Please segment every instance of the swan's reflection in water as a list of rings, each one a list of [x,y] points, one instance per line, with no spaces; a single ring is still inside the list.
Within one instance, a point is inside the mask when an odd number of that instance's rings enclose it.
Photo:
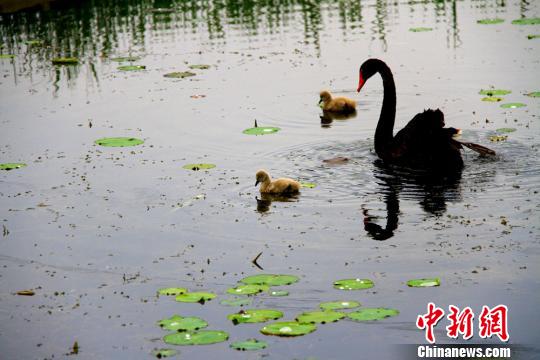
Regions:
[[[260,196],[255,198],[257,203],[257,211],[262,214],[266,213],[270,210],[272,202],[294,202],[298,201],[299,194],[291,195],[287,196],[281,195],[272,195],[274,194],[261,193]]]
[[[350,113],[344,114],[334,113],[322,110],[324,114],[320,115],[321,127],[325,128],[329,128],[335,119],[336,120],[347,120],[356,117],[357,113],[356,111]]]

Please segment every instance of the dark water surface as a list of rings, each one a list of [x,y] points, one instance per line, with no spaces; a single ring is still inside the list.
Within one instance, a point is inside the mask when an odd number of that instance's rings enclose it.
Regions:
[[[445,309],[448,305],[470,306],[479,314],[482,305],[506,304],[509,308],[510,343],[519,347],[523,359],[538,358],[540,281],[539,180],[540,100],[523,95],[540,89],[540,39],[527,40],[527,35],[540,34],[540,25],[511,25],[512,19],[540,16],[540,3],[533,1],[141,1],[93,1],[76,2],[0,2],[0,53],[17,55],[12,59],[0,59],[0,162],[27,162],[27,168],[0,173],[0,217],[5,230],[0,245],[0,359],[58,358],[69,352],[74,340],[80,344],[80,359],[142,359],[151,357],[151,349],[164,347],[156,321],[174,314],[202,316],[213,329],[229,331],[232,342],[255,336],[270,343],[266,350],[242,354],[229,348],[229,342],[208,346],[180,347],[180,358],[369,359],[401,358],[392,345],[425,343],[424,334],[413,325],[430,300]],[[372,151],[373,136],[382,100],[382,83],[378,76],[370,80],[361,94],[356,96],[358,66],[369,57],[383,58],[394,71],[398,100],[396,129],[405,125],[416,113],[430,107],[443,109],[448,125],[463,129],[463,138],[489,146],[499,153],[495,159],[482,159],[467,150],[462,177],[445,181],[382,166]],[[401,315],[371,325],[344,321],[320,326],[316,332],[293,340],[260,335],[261,324],[233,326],[225,317],[238,309],[220,305],[226,290],[246,275],[261,273],[250,261],[262,251],[259,261],[265,272],[299,275],[301,281],[287,288],[289,297],[256,296],[252,306],[284,310],[286,320],[318,306],[319,302],[342,299],[359,301],[365,306],[399,308]],[[254,172],[265,167],[272,174],[317,183],[290,202],[257,203]],[[359,100],[358,116],[321,126],[318,92],[324,88]],[[157,288],[175,286],[218,292],[219,298],[204,305],[176,303],[173,298],[155,297]],[[498,103],[482,102],[478,90],[492,86],[512,91],[503,102],[523,102],[527,107],[503,110]],[[370,278],[377,284],[373,289],[347,293],[331,288],[334,280],[353,277]],[[131,148],[103,148],[93,142],[108,135],[144,138],[145,144]],[[147,70],[122,73],[111,57],[137,55]],[[241,134],[256,119],[260,125],[281,127],[279,134],[255,137]],[[407,279],[440,276],[442,287],[425,289],[407,288]],[[208,70],[192,70],[197,76],[179,80],[163,78],[164,73],[189,70],[192,64],[209,64]],[[79,66],[53,66],[50,59],[60,56],[78,56]],[[212,162],[218,166],[210,171],[182,170],[185,163]],[[516,128],[504,142],[489,142],[498,128]],[[329,165],[322,160],[339,156],[351,158],[347,164]],[[496,17],[506,20],[499,25],[479,25],[476,20]],[[439,342],[448,342],[442,321],[436,329]],[[13,295],[22,289],[36,289],[33,298]],[[410,32],[412,27],[432,27],[432,32]],[[36,6],[15,13],[24,5]]]

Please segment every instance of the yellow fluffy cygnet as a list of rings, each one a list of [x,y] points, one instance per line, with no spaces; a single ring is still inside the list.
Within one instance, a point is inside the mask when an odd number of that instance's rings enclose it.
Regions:
[[[320,99],[319,104],[323,103],[322,104],[322,109],[329,112],[346,114],[348,113],[352,113],[356,111],[356,101],[345,97],[339,97],[333,98],[330,92],[326,91],[322,91],[320,94]]]
[[[300,183],[292,179],[286,178],[280,178],[273,181],[268,173],[264,170],[259,170],[256,174],[256,180],[255,187],[261,182],[260,192],[264,194],[297,194],[300,190]]]

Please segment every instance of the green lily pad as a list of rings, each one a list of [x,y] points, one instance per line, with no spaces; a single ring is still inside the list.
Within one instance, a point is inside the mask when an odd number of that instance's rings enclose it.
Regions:
[[[237,350],[242,351],[259,350],[263,349],[267,347],[267,343],[266,342],[255,339],[247,339],[249,340],[242,341],[238,341],[230,344],[230,347]]]
[[[414,28],[410,28],[409,31],[414,32],[426,32],[434,30],[432,29],[434,28],[426,27],[416,27]]]
[[[297,336],[301,336],[312,332],[317,329],[316,325],[312,324],[301,324],[297,322],[289,321],[291,322],[278,322],[269,324],[263,327],[260,332],[266,335],[271,335],[287,337]]]
[[[196,74],[192,72],[187,71],[185,72],[174,72],[168,73],[163,75],[164,77],[169,78],[183,79],[183,78],[195,76]]]
[[[29,40],[25,41],[25,44],[29,46],[38,46],[43,44],[43,41],[39,40]]]
[[[216,167],[216,165],[215,164],[205,163],[202,163],[198,164],[187,164],[183,166],[184,169],[196,171],[201,170],[206,170],[211,169]]]
[[[152,352],[152,353],[155,357],[159,359],[168,357],[175,356],[177,353],[177,351],[173,349],[169,349],[164,348],[160,349],[157,349]]]
[[[517,130],[514,128],[500,128],[495,130],[498,132],[503,133],[509,133],[514,132]]]
[[[247,310],[243,310],[238,313],[229,315],[226,317],[236,325],[240,323],[257,323],[280,319],[284,315],[281,311],[265,309],[251,309]]]
[[[0,170],[4,170],[8,171],[28,166],[24,163],[3,163],[1,164],[0,165]]]
[[[509,138],[508,137],[507,135],[493,135],[488,137],[491,142],[500,142],[505,141]]]
[[[146,69],[146,66],[144,65],[125,65],[121,66],[118,66],[117,69],[123,71],[138,71]]]
[[[407,281],[407,285],[410,287],[429,287],[440,286],[440,279],[438,278],[425,278],[423,279],[415,279]]]
[[[251,295],[259,293],[264,291],[268,291],[269,287],[266,285],[246,284],[248,285],[240,285],[234,288],[227,289],[227,293],[237,295]]]
[[[540,97],[540,91],[536,91],[538,92],[531,92],[526,94],[526,96],[533,97],[537,98]]]
[[[158,294],[161,295],[171,296],[175,296],[186,293],[187,291],[187,289],[183,288],[163,288],[158,290]]]
[[[175,300],[179,302],[194,303],[199,303],[203,304],[207,301],[214,299],[217,295],[213,294],[214,293],[202,292],[187,292],[187,293],[176,296]]]
[[[210,65],[202,64],[193,64],[195,65],[190,65],[189,67],[190,69],[194,69],[205,70],[210,68]]]
[[[525,107],[527,105],[523,103],[505,103],[500,105],[501,108],[510,109]]]
[[[244,130],[243,133],[249,135],[263,135],[272,134],[277,132],[281,130],[280,128],[276,127],[252,127],[254,128],[249,128]]]
[[[512,24],[519,25],[539,25],[540,23],[540,18],[524,18],[520,19],[514,20],[513,19]]]
[[[52,64],[55,65],[71,65],[78,64],[79,62],[78,58],[74,57],[59,57],[61,58],[56,58],[52,59]]]
[[[511,93],[511,91],[510,90],[498,89],[481,89],[479,93],[481,95],[485,95],[490,97],[495,96],[503,96]]]
[[[95,141],[95,144],[102,146],[109,147],[123,147],[136,146],[144,143],[144,141],[140,139],[127,137],[112,137],[108,138],[102,138]]]
[[[315,183],[307,182],[300,182],[301,187],[306,188],[315,188],[317,185]]]
[[[16,55],[12,54],[0,54],[0,59],[12,59],[16,57]]]
[[[133,62],[137,61],[141,59],[139,56],[127,56],[123,57],[117,57],[109,59],[112,61],[119,62]]]
[[[494,24],[499,24],[504,22],[506,20],[499,18],[495,18],[491,19],[485,19],[477,20],[477,23],[480,24],[487,24],[485,25]]]
[[[289,292],[284,290],[270,290],[269,293],[270,296],[280,297],[284,296],[288,296],[289,294]]]
[[[373,281],[369,279],[342,279],[344,280],[339,280],[335,282],[334,283],[334,288],[341,290],[356,290],[372,288],[374,285]]]
[[[527,35],[527,39],[532,40],[532,39],[536,39],[540,38],[540,34],[530,34],[532,35]]]
[[[380,320],[388,317],[397,316],[399,313],[399,311],[395,309],[381,308],[363,308],[363,309],[347,314],[348,318],[355,321],[367,321]]]
[[[345,314],[331,310],[327,310],[325,311],[319,311],[307,312],[303,313],[296,317],[296,321],[300,323],[319,323],[323,324],[332,322],[336,322],[346,316]]]
[[[237,299],[226,299],[221,301],[220,304],[228,306],[246,306],[251,304],[252,302],[252,300],[248,298],[241,298]]]
[[[201,345],[212,344],[222,342],[227,340],[229,336],[226,332],[222,331],[210,330],[200,330],[202,331],[190,332],[186,332],[174,333],[166,335],[163,339],[165,343],[173,345]]]
[[[182,332],[183,331],[192,331],[201,329],[207,327],[208,323],[202,319],[197,317],[183,317],[178,315],[174,315],[170,318],[161,320],[157,322],[159,326],[166,330]]]
[[[353,301],[335,301],[331,302],[324,302],[320,304],[320,308],[324,310],[350,309],[358,307],[361,305],[359,302]]]
[[[482,101],[489,102],[499,102],[503,100],[503,98],[499,97],[492,96],[488,96],[481,99]]]
[[[241,283],[248,284],[262,285],[273,286],[278,286],[289,285],[297,282],[299,279],[297,276],[291,275],[262,274],[256,275],[246,277],[240,280]]]

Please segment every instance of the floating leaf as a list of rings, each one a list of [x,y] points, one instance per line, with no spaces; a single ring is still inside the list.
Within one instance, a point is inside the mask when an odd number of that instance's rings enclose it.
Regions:
[[[174,12],[175,10],[172,8],[153,8],[148,10],[149,12],[157,14],[169,14]]]
[[[243,133],[249,135],[263,135],[272,134],[277,132],[281,130],[280,128],[276,127],[252,127],[254,128],[249,128],[244,130]]]
[[[514,128],[500,128],[496,130],[497,132],[508,133],[514,132],[517,130]]]
[[[438,278],[425,278],[423,279],[415,279],[407,281],[407,285],[410,287],[429,287],[440,286],[440,279]]]
[[[508,137],[507,135],[493,135],[489,137],[489,140],[493,142],[497,142],[506,141]]]
[[[489,97],[485,97],[481,99],[482,101],[489,102],[499,102],[503,100],[504,99],[500,97],[490,96]]]
[[[17,169],[28,166],[24,163],[1,163],[0,166],[0,170],[4,170],[9,171],[15,169]]]
[[[177,351],[173,349],[168,349],[165,348],[161,349],[157,349],[152,352],[152,353],[155,357],[159,359],[167,357],[175,356],[177,353]]]
[[[266,342],[255,339],[247,339],[249,340],[242,341],[238,341],[230,344],[230,347],[237,350],[242,351],[259,350],[263,349],[267,347],[267,343]]]
[[[315,188],[317,185],[315,183],[307,182],[300,182],[301,187],[306,188]]]
[[[144,143],[144,141],[136,138],[124,137],[112,137],[108,138],[102,138],[95,141],[95,144],[102,146],[109,147],[123,147],[136,146]]]
[[[185,72],[174,72],[168,73],[163,75],[164,77],[169,78],[183,79],[183,78],[195,76],[196,74],[192,72],[187,71]]]
[[[334,283],[334,288],[341,290],[355,290],[372,288],[374,285],[373,281],[369,279],[346,279],[342,280],[339,280]]]
[[[399,313],[399,311],[395,309],[381,308],[363,308],[363,309],[347,314],[348,318],[355,321],[370,321],[383,319],[388,317],[397,316]]]
[[[180,332],[183,331],[192,331],[201,329],[207,327],[208,323],[202,319],[197,317],[183,317],[178,315],[174,315],[170,318],[161,320],[156,323],[165,330],[176,331]]]
[[[251,304],[252,302],[253,301],[249,298],[240,298],[236,299],[226,299],[221,301],[220,304],[228,306],[246,306]]]
[[[531,40],[534,39],[540,38],[540,34],[530,34],[532,35],[527,35],[527,39]]]
[[[229,336],[226,332],[222,331],[210,330],[200,330],[202,331],[190,332],[186,332],[174,333],[166,335],[163,339],[165,343],[173,345],[201,345],[212,344],[222,342],[227,340]]]
[[[409,28],[409,31],[414,32],[423,32],[432,31],[433,29],[434,28],[426,27],[417,27],[415,28]]]
[[[196,302],[203,304],[207,301],[214,299],[216,296],[215,294],[206,292],[190,292],[176,296],[176,301],[180,302],[193,303],[198,303]]]
[[[63,57],[59,58],[56,58],[52,59],[52,64],[55,65],[71,65],[78,64],[79,61],[78,58],[74,57]]]
[[[301,324],[297,322],[291,322],[278,322],[266,325],[259,331],[266,335],[271,335],[288,337],[295,336],[301,336],[312,332],[316,330],[316,325],[312,324]]]
[[[210,68],[210,65],[200,64],[193,64],[195,65],[190,65],[189,67],[190,69],[194,69],[205,70]]]
[[[297,282],[299,279],[297,276],[291,275],[262,274],[256,275],[246,277],[240,280],[241,283],[248,284],[275,286],[289,285]]]
[[[265,322],[271,320],[275,320],[279,319],[284,316],[281,311],[265,309],[251,309],[247,310],[243,310],[238,313],[228,315],[227,318],[232,321],[234,325],[241,323],[254,323]]]
[[[227,293],[237,295],[251,295],[259,293],[264,291],[268,291],[269,289],[270,288],[266,285],[261,285],[249,284],[245,285],[240,285],[234,288],[227,289]]]
[[[29,40],[25,41],[25,44],[29,46],[38,46],[43,44],[44,43],[40,40]]]
[[[134,62],[140,60],[141,58],[137,56],[127,56],[123,57],[117,57],[109,59],[112,61],[119,62]]]
[[[215,164],[205,163],[202,163],[198,164],[187,164],[183,166],[184,169],[196,171],[201,170],[206,170],[211,169],[216,167],[216,165]]]
[[[510,109],[525,107],[527,105],[523,103],[505,103],[500,105],[501,108]]]
[[[538,92],[532,92],[525,94],[530,97],[534,97],[536,98],[540,97],[540,91],[536,91]]]
[[[520,19],[514,20],[513,19],[512,24],[519,25],[536,25],[540,24],[540,18],[524,18]]]
[[[498,18],[494,18],[492,19],[485,19],[477,20],[477,23],[480,24],[499,24],[504,22],[504,19]]]
[[[158,290],[158,294],[161,295],[171,296],[175,296],[186,293],[187,291],[187,289],[183,288],[163,288]]]
[[[498,89],[481,89],[479,93],[479,94],[489,96],[489,97],[496,96],[501,96],[506,95],[511,93],[511,91],[510,90]]]
[[[12,54],[0,54],[0,59],[12,59],[16,57],[16,55]]]
[[[274,296],[278,297],[287,296],[289,295],[289,292],[284,290],[270,290],[269,293],[270,296]]]
[[[319,323],[323,324],[331,322],[335,322],[345,317],[345,314],[338,312],[330,310],[320,311],[307,312],[303,313],[296,317],[296,321],[300,323]]]
[[[146,69],[146,66],[144,65],[125,65],[121,66],[118,66],[117,69],[123,71],[138,71]]]
[[[353,301],[335,301],[331,302],[324,302],[320,304],[320,308],[324,310],[350,309],[358,307],[361,305],[359,302]]]

